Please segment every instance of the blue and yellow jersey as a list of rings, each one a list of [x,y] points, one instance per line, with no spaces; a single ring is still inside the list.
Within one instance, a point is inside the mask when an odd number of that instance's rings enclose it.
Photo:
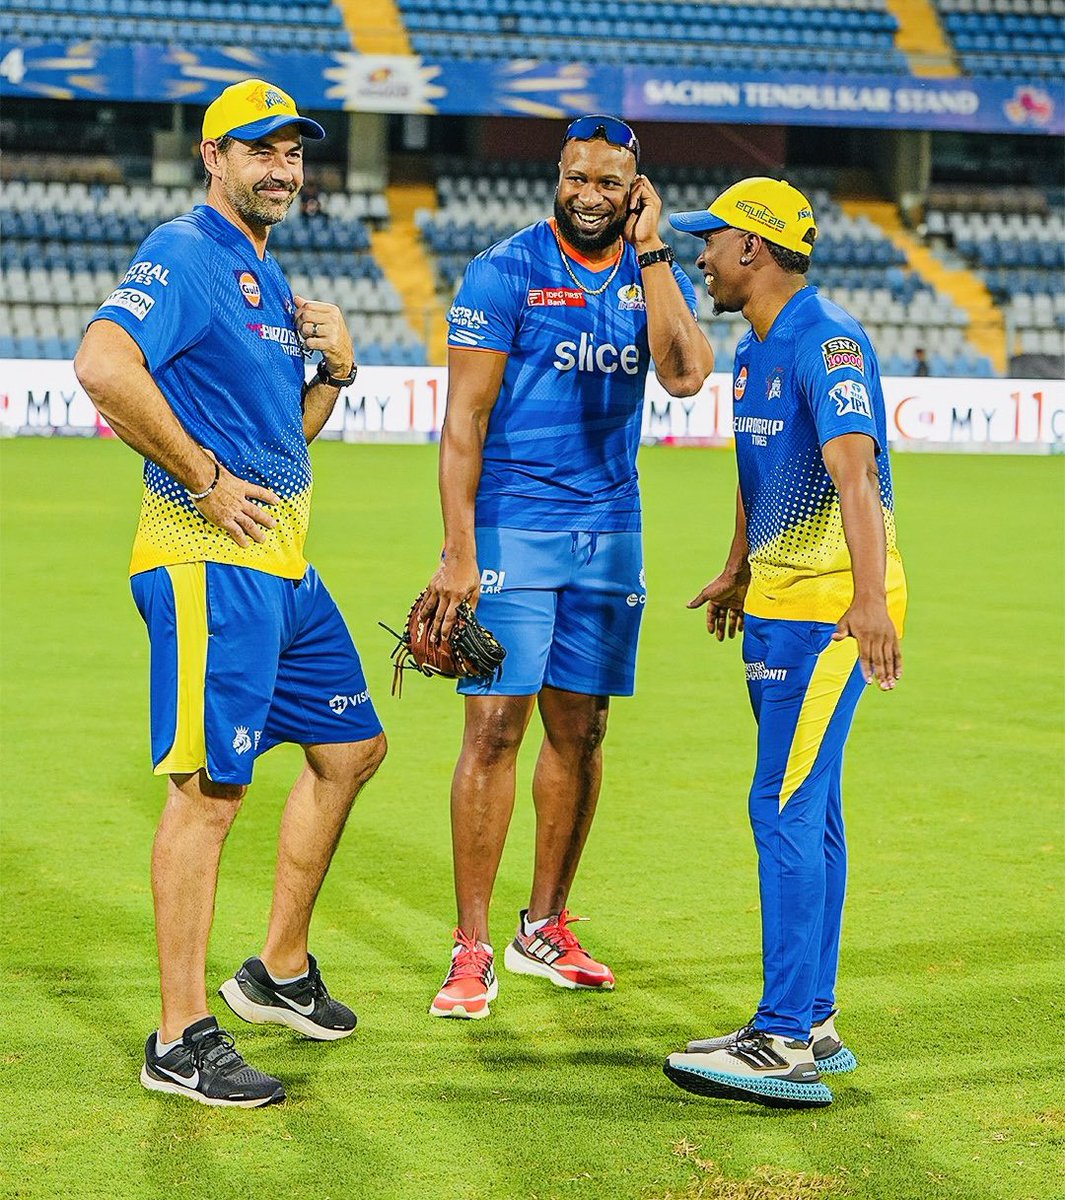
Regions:
[[[629,532],[640,530],[640,501],[635,461],[641,429],[645,382],[650,363],[646,306],[634,248],[625,243],[615,274],[600,295],[590,294],[606,284],[614,265],[596,269],[568,247],[565,261],[552,222],[544,220],[522,230],[472,259],[449,315],[449,346],[508,354],[501,390],[488,424],[476,510],[477,524],[548,532],[567,531]],[[676,264],[673,273],[693,314],[696,307],[694,287]]]
[[[311,468],[302,422],[303,356],[295,331],[293,294],[281,270],[269,253],[260,261],[249,239],[215,209],[203,205],[153,231],[140,247],[126,275],[92,317],[116,322],[139,344],[153,378],[186,431],[235,475],[275,491],[282,503],[272,511],[278,523],[263,542],[241,547],[198,512],[179,483],[151,461],[145,463],[143,497],[130,570],[132,575],[159,566],[202,561],[233,563],[287,578],[301,578],[305,570],[304,548],[312,489]]]
[[[875,443],[887,548],[886,585],[889,611],[901,634],[906,604],[906,583],[896,540],[893,497],[882,386],[876,354],[862,326],[842,309],[821,297],[813,287],[803,288],[789,301],[777,317],[763,343],[749,330],[737,347],[734,371],[734,428],[741,493],[746,516],[751,575],[744,611],[758,617],[835,623],[854,598],[851,562],[844,534],[838,493],[823,462],[822,445],[848,432],[867,434]]]

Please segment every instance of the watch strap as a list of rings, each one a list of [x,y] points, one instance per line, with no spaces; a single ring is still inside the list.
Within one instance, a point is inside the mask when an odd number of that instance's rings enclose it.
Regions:
[[[319,382],[335,388],[341,388],[349,385],[354,382],[358,372],[358,364],[353,362],[352,368],[348,376],[340,378],[333,377],[330,373],[324,357],[318,364],[316,370],[316,377]]]
[[[639,254],[637,257],[638,268],[643,269],[651,265],[661,262],[671,263],[676,260],[672,248],[667,245],[658,249]]]

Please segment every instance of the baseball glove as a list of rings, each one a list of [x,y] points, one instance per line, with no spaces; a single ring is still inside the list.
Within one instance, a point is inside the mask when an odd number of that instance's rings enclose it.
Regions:
[[[395,668],[392,695],[401,695],[403,671],[415,670],[427,676],[439,675],[448,678],[471,678],[500,677],[506,651],[490,631],[479,622],[472,607],[466,601],[459,605],[449,638],[434,644],[430,636],[432,619],[424,617],[423,610],[429,592],[426,588],[417,597],[409,610],[403,632],[399,633],[379,621],[380,626],[397,638],[397,644],[391,655]]]

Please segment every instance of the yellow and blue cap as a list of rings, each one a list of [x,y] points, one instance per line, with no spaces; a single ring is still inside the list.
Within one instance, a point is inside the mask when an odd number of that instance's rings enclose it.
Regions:
[[[316,122],[300,115],[291,96],[275,85],[259,79],[250,79],[232,85],[224,90],[207,108],[202,125],[202,140],[217,140],[226,135],[244,141],[252,141],[265,136],[287,125],[296,125],[305,137],[315,140],[325,138],[325,130]]]
[[[760,235],[768,241],[800,254],[811,255],[817,235],[811,202],[797,189],[785,181],[764,177],[751,177],[734,184],[723,192],[704,210],[670,214],[669,219],[672,228],[698,236],[729,227]]]

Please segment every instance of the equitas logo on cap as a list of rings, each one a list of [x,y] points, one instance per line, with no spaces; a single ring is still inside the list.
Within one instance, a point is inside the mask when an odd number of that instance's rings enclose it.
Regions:
[[[251,79],[229,86],[214,100],[205,113],[202,129],[202,140],[217,140],[226,135],[245,141],[255,140],[287,125],[296,125],[305,137],[317,140],[325,137],[324,129],[316,122],[300,115],[292,98],[280,88],[263,80]]]
[[[810,202],[802,193],[785,181],[762,177],[751,177],[731,186],[713,201],[707,210],[670,214],[670,224],[676,229],[700,236],[728,226],[757,234],[778,245],[804,255],[811,255],[817,235],[817,231]]]

